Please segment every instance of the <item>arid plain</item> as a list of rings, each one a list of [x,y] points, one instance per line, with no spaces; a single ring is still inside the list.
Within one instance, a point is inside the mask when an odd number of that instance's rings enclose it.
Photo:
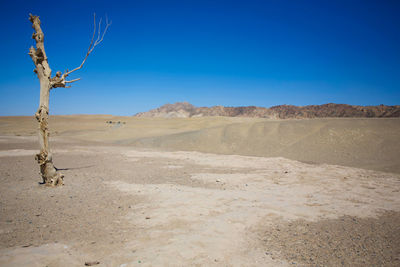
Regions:
[[[0,117],[0,266],[85,266],[84,262],[104,266],[400,266],[400,118],[350,118],[279,120],[255,118],[207,117],[187,118],[156,118],[116,117],[104,115],[80,115],[76,116],[54,116],[50,118],[51,145],[55,165],[65,176],[65,186],[50,189],[38,184],[41,180],[34,156],[38,151],[36,132],[37,124],[34,117]]]

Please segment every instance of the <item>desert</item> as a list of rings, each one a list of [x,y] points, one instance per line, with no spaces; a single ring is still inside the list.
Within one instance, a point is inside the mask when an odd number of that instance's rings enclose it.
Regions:
[[[364,266],[398,266],[400,258],[400,197],[400,144],[399,140],[400,122],[399,118],[352,118],[278,119],[232,117],[207,117],[173,118],[97,115],[50,116],[50,138],[55,166],[65,177],[65,186],[49,188],[39,184],[40,176],[34,156],[38,151],[35,117],[0,117],[1,176],[0,266],[81,266],[93,264],[100,266]]]
[[[168,1],[152,0],[114,1],[70,0],[65,3],[21,0],[0,2],[2,13],[2,65],[0,76],[0,267],[56,267],[97,266],[101,267],[166,266],[264,267],[289,266],[323,267],[350,266],[400,266],[400,56],[399,49],[400,1],[287,1]]]

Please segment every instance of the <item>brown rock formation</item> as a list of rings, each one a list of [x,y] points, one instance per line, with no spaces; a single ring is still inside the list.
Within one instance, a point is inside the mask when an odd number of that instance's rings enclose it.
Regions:
[[[211,116],[246,117],[273,118],[287,119],[290,118],[314,118],[337,117],[400,117],[400,105],[392,106],[381,105],[377,106],[359,106],[343,104],[336,104],[332,103],[320,105],[299,106],[289,105],[279,105],[268,108],[252,106],[236,107],[212,106],[214,107],[196,107],[187,102],[180,102],[173,104],[167,104],[155,109],[149,111],[136,114],[137,117],[188,117]]]

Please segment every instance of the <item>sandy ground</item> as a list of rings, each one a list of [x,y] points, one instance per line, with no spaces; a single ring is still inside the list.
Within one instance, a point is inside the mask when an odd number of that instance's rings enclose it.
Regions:
[[[152,131],[154,137],[175,135],[246,124],[257,125],[260,121],[200,120],[193,125],[181,120],[167,122],[156,121],[162,129],[145,120],[137,124],[149,124],[135,138],[124,132],[116,137],[109,133],[113,126],[106,125],[104,131],[96,127],[101,122],[110,118],[105,116],[81,128],[78,132],[68,131],[55,123],[55,136],[52,141],[55,164],[65,176],[65,186],[58,188],[47,188],[39,185],[38,167],[33,157],[38,148],[36,137],[30,136],[30,126],[8,118],[0,120],[0,260],[0,266],[84,266],[85,262],[99,262],[98,266],[346,266],[400,266],[400,174],[322,163],[307,163],[281,157],[261,157],[217,154],[191,151],[166,151],[157,147],[152,149],[127,145],[120,140],[145,140]],[[398,141],[392,142],[392,129],[381,130],[382,145],[398,146]],[[376,132],[374,120],[368,134]],[[114,131],[132,127],[127,123]],[[93,134],[93,140],[88,140],[89,133]]]
[[[400,118],[341,118],[298,120],[272,120],[256,118],[205,117],[193,118],[153,118],[115,117],[107,115],[80,115],[76,116],[51,116],[50,123],[51,136],[73,139],[79,141],[93,141],[110,144],[121,144],[139,148],[151,148],[163,151],[194,151],[219,154],[270,157],[282,157],[309,163],[325,163],[388,172],[400,173]],[[7,135],[31,136],[36,135],[37,123],[33,117],[0,117],[0,134]],[[105,123],[112,120],[112,124]]]

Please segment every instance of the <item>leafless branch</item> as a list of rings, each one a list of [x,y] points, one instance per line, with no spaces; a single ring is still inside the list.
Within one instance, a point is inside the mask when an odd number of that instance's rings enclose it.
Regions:
[[[75,71],[81,69],[85,63],[89,55],[94,49],[94,48],[102,42],[105,35],[109,27],[112,23],[112,21],[108,21],[108,17],[106,15],[106,24],[104,29],[102,33],[101,32],[101,27],[102,19],[99,20],[99,22],[96,41],[95,38],[94,40],[96,33],[96,15],[94,12],[94,28],[92,37],[87,53],[80,66],[70,71],[67,70],[62,76],[63,81],[69,74],[70,74]]]
[[[69,81],[65,81],[65,83],[72,83],[80,80],[82,78],[76,78],[78,79],[74,79]]]

